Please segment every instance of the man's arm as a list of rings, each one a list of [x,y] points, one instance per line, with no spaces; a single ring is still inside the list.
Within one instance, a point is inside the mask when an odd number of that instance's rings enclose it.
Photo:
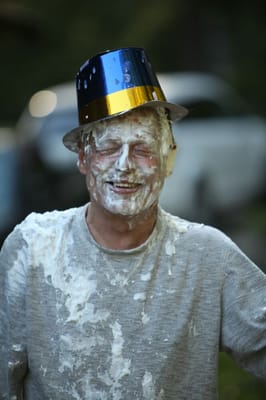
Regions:
[[[17,229],[9,237],[4,244],[0,254],[0,302],[1,306],[0,317],[0,400],[23,400],[23,381],[27,371],[26,337],[25,304],[25,287],[26,283],[25,274],[25,254],[22,237]]]
[[[222,350],[228,352],[242,368],[259,378],[266,380],[266,275],[253,263],[233,244],[231,249],[228,253],[228,263],[224,281],[222,305],[223,309],[223,314],[221,326],[221,340]]]

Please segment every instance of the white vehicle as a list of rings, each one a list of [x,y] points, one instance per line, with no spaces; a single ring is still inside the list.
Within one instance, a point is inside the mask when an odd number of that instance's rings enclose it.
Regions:
[[[204,74],[182,73],[166,74],[160,76],[160,81],[169,100],[186,106],[189,110],[189,115],[181,121],[173,125],[174,135],[179,148],[173,173],[165,182],[160,201],[164,208],[174,214],[189,218],[194,218],[206,221],[217,212],[222,213],[243,206],[265,191],[266,143],[266,125],[264,120],[258,116],[247,113],[242,101],[226,83],[216,77]]]
[[[216,212],[227,211],[246,204],[260,194],[265,188],[266,140],[265,121],[258,116],[248,114],[232,89],[224,82],[213,76],[193,73],[168,73],[159,75],[160,82],[168,100],[181,104],[189,109],[189,116],[173,125],[174,133],[179,148],[173,175],[166,179],[159,203],[168,211],[185,218],[207,221]],[[88,194],[78,189],[81,184],[85,187],[82,180],[77,177],[76,156],[63,147],[62,140],[64,133],[77,125],[77,110],[74,82],[53,87],[35,94],[17,124],[18,135],[24,147],[31,146],[37,154],[44,170],[53,171],[65,184],[61,185],[62,191],[69,187],[66,180],[71,172],[78,183],[72,187],[68,193],[63,193],[63,198],[70,196],[75,206],[75,189],[79,194],[78,199],[81,200],[81,193]],[[28,171],[35,168],[31,165]]]

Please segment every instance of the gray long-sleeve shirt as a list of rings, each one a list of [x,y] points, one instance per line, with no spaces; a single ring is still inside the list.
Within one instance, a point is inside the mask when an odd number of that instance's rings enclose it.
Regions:
[[[229,238],[214,228],[185,221],[159,210],[157,225],[148,241],[134,250],[115,251],[102,248],[91,237],[85,221],[86,206],[61,212],[56,211],[42,214],[32,214],[11,233],[1,250],[0,279],[0,339],[0,399],[51,400],[208,400],[217,398],[217,372],[218,354],[220,350],[228,351],[243,368],[259,377],[266,378],[266,276],[238,248]]]

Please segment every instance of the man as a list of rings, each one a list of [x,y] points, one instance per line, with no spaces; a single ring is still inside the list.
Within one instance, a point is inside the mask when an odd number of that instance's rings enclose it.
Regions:
[[[186,221],[168,214],[158,206],[158,198],[165,178],[171,171],[176,148],[168,119],[181,118],[186,112],[182,107],[167,103],[143,49],[126,48],[98,54],[82,66],[77,77],[78,102],[80,126],[64,136],[64,143],[70,149],[77,152],[79,170],[85,177],[91,201],[85,206],[64,211],[30,215],[8,236],[1,253],[1,399],[52,400],[107,400],[133,399],[146,400],[217,399],[217,367],[219,350],[227,351],[244,369],[261,378],[266,378],[266,276],[239,249],[229,238],[214,228]]]

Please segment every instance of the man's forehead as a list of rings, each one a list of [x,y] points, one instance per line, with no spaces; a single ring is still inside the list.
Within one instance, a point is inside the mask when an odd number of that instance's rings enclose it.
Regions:
[[[103,139],[107,137],[119,138],[123,140],[127,136],[138,136],[144,139],[145,137],[156,138],[158,134],[159,128],[159,123],[157,113],[153,110],[136,110],[126,114],[113,119],[101,122],[95,125],[94,136]]]

